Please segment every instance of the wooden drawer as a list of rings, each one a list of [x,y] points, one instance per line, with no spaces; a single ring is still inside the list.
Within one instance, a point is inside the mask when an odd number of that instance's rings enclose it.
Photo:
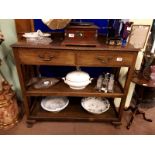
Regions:
[[[134,57],[133,53],[127,52],[129,53],[125,52],[124,53],[119,51],[118,52],[116,51],[106,51],[98,52],[94,51],[93,53],[93,51],[89,52],[85,51],[86,52],[80,52],[77,57],[77,61],[78,65],[85,66],[96,66],[115,67],[128,66],[132,66],[132,64],[134,61]]]
[[[50,50],[46,49],[42,50],[40,49],[20,49],[18,52],[18,57],[20,61],[20,63],[26,64],[39,65],[65,65],[75,65],[75,56],[74,52],[70,51]]]

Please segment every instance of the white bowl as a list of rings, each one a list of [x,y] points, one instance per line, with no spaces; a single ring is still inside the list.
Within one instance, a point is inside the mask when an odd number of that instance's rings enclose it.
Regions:
[[[41,107],[45,110],[51,112],[59,112],[67,107],[69,103],[69,99],[68,101],[67,97],[47,97],[43,99],[42,99],[41,103]]]

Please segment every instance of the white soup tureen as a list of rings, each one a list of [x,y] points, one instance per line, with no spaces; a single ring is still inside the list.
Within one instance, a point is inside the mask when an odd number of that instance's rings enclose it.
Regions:
[[[78,71],[74,71],[67,74],[65,78],[62,78],[66,84],[68,84],[70,88],[75,89],[79,89],[77,90],[83,89],[89,84],[90,84],[93,78],[90,78],[89,74],[83,71],[76,70]]]

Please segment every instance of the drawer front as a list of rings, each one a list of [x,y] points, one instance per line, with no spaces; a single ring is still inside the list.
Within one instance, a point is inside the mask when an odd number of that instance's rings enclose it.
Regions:
[[[75,56],[74,52],[70,51],[49,50],[33,49],[20,49],[18,52],[18,57],[21,63],[25,64],[40,65],[75,65]]]
[[[128,66],[132,66],[132,65],[134,61],[134,53],[130,53],[124,52],[125,53],[118,51],[119,52],[115,51],[116,52],[110,51],[106,51],[100,52],[93,51],[89,52],[82,52],[78,54],[78,56],[77,61],[78,65],[85,66],[102,66],[100,67],[104,66],[115,67]]]

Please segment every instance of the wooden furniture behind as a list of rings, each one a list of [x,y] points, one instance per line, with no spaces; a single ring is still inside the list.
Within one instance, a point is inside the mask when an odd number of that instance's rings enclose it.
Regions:
[[[132,47],[128,46],[124,48],[116,46],[107,46],[102,41],[100,47],[88,47],[66,46],[61,46],[61,42],[59,40],[55,41],[55,40],[49,45],[42,45],[30,43],[23,41],[17,43],[12,45],[16,62],[17,69],[22,90],[26,113],[28,125],[32,124],[37,121],[102,121],[106,121],[111,122],[115,125],[120,125],[127,95],[137,56],[139,50]],[[72,90],[62,81],[56,85],[50,88],[46,89],[35,89],[31,87],[26,87],[26,83],[33,77],[38,77],[37,66],[42,65],[56,66],[95,67],[113,67],[115,71],[120,69],[119,68],[124,66],[129,68],[127,75],[126,81],[124,87],[122,87],[118,80],[118,71],[115,80],[114,93],[108,93],[98,92],[95,88],[96,83],[95,79],[89,86],[82,90]],[[81,97],[87,97],[90,96],[105,97],[110,99],[111,105],[110,109],[106,112],[100,115],[94,115],[87,112],[81,107]],[[58,113],[51,113],[46,111],[41,108],[40,103],[43,96],[66,96],[70,97],[70,102],[68,107],[62,111]],[[116,97],[121,99],[120,107],[118,109],[115,107],[114,100]]]
[[[143,76],[143,75],[139,70],[137,73],[136,71],[132,79],[132,82],[136,84],[136,101],[135,105],[133,104],[132,104],[126,109],[124,110],[126,111],[131,110],[132,112],[131,118],[130,119],[127,125],[127,129],[130,129],[130,125],[131,126],[134,119],[137,114],[141,114],[142,115],[144,120],[151,122],[152,122],[152,120],[147,118],[146,119],[145,113],[140,107],[140,105],[142,101],[144,93],[144,89],[145,87],[150,88],[155,88],[155,81],[150,80],[146,80]]]
[[[18,39],[21,39],[22,34],[29,32],[33,32],[34,30],[34,23],[33,19],[15,19],[16,30],[17,32]]]

